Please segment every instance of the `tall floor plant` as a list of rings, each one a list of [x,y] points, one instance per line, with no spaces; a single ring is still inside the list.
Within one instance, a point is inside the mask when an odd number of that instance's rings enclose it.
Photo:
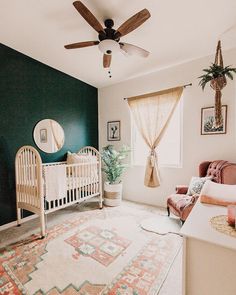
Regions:
[[[106,177],[106,181],[104,185],[104,201],[105,205],[112,206],[116,206],[120,204],[122,196],[122,185],[121,178],[124,171],[127,167],[127,164],[124,163],[124,161],[127,157],[130,151],[130,150],[127,146],[123,146],[118,152],[113,145],[108,145],[103,148],[101,155],[103,162],[103,167],[102,169]]]

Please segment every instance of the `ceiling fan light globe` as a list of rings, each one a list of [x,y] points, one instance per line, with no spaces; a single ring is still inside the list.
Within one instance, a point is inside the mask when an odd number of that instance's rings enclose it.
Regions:
[[[99,50],[104,54],[110,55],[115,53],[120,52],[120,47],[118,43],[118,42],[115,41],[111,39],[106,39],[102,41],[101,41],[98,46]]]

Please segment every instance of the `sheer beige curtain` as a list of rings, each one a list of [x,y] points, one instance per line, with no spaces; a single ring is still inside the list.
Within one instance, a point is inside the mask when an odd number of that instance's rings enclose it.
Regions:
[[[158,145],[161,139],[165,132],[166,128],[179,101],[183,91],[183,87],[178,87],[169,89],[145,95],[128,98],[128,103],[136,125],[144,140],[150,149],[150,153],[147,159],[147,162],[145,174],[144,184],[149,187],[157,187],[160,185],[160,181],[158,165],[157,153]]]

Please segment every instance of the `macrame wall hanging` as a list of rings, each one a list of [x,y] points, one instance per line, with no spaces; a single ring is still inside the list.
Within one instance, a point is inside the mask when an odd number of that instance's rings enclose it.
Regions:
[[[211,80],[210,85],[215,91],[215,109],[214,107],[215,115],[215,127],[217,128],[221,126],[222,126],[223,122],[222,113],[222,109],[221,100],[222,94],[221,90],[226,86],[227,82],[225,75],[221,75],[223,76],[219,76]],[[222,52],[221,47],[221,41],[218,41],[215,58],[215,65],[219,66],[222,68],[224,68]]]
[[[221,45],[221,41],[218,41],[214,63],[208,68],[202,70],[205,72],[204,75],[200,76],[201,81],[200,79],[199,85],[201,85],[203,90],[208,82],[210,82],[211,89],[212,88],[215,92],[215,118],[214,127],[216,128],[221,127],[223,123],[222,114],[222,106],[221,104],[222,90],[227,84],[227,78],[229,78],[233,81],[233,73],[236,73],[236,68],[232,68],[229,66],[224,67],[223,60]]]

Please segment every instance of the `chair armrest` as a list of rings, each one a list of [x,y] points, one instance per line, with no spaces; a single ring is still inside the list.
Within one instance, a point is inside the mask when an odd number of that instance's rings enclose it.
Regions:
[[[187,194],[188,188],[188,186],[186,185],[177,185],[176,188],[176,194]]]
[[[191,200],[192,204],[195,204],[199,197],[199,194],[194,194],[193,196],[192,194],[192,199]]]
[[[189,201],[183,209],[181,213],[181,216],[180,216],[183,221],[185,221],[190,213],[195,204],[198,199],[199,195],[193,195]]]

